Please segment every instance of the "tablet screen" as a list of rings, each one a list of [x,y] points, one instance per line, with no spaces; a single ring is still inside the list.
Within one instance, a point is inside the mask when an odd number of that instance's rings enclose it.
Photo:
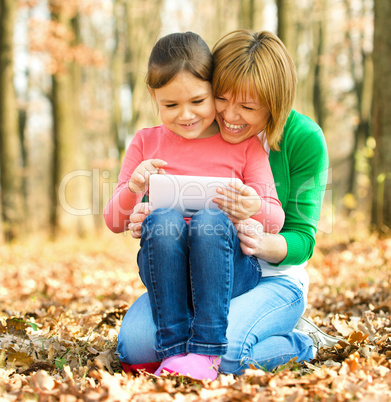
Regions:
[[[217,195],[222,198],[225,198],[216,192],[217,187],[228,187],[228,184],[234,180],[231,178],[221,177],[187,176],[181,175],[155,174],[150,177],[149,198],[149,210],[153,211],[160,208],[165,208],[174,209],[181,213],[183,217],[191,217],[193,214],[202,209],[214,209],[219,210],[218,206],[213,202],[213,198]]]

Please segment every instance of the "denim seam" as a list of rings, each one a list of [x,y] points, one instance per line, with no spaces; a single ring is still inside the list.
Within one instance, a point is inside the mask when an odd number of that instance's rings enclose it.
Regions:
[[[156,321],[157,319],[156,326],[158,328],[160,328],[160,319],[161,313],[159,305],[157,302],[156,297],[156,289],[155,284],[156,286],[156,282],[154,279],[154,269],[149,269],[149,274],[152,286],[152,293],[154,298],[154,302],[156,307]],[[146,242],[146,246],[148,247],[148,261],[149,267],[151,267],[151,263],[153,259],[151,255],[153,247],[150,247],[150,242]],[[160,349],[161,345],[161,341],[159,339],[158,341],[158,336],[156,336],[157,349]]]
[[[161,325],[161,309],[160,305],[157,301],[156,294],[157,293],[156,289],[156,285],[157,281],[155,275],[155,269],[149,269],[149,276],[151,281],[152,289],[152,294],[154,298],[154,303],[156,307],[156,321],[157,319],[156,325],[157,329],[161,329],[166,328]],[[156,352],[158,353],[166,351],[172,349],[178,345],[171,346],[168,348],[162,348],[161,345],[163,340],[156,334]],[[153,247],[150,247],[150,242],[146,240],[145,245],[148,250],[148,262],[150,268],[154,260]],[[146,219],[148,219],[145,228],[147,231],[147,238],[152,238],[152,230],[148,230],[152,219],[150,214]],[[178,344],[179,346],[186,343],[182,342],[183,343]]]
[[[187,345],[191,339],[192,339],[194,335],[194,331],[193,324],[197,314],[195,302],[194,298],[193,283],[192,267],[190,255],[191,255],[191,248],[188,240],[189,258],[189,268],[190,288],[192,301],[193,309],[193,315],[192,319],[190,323],[190,332],[189,337],[187,341]],[[187,346],[186,349],[187,351]]]
[[[227,327],[228,325],[228,318],[230,302],[232,294],[232,290],[233,282],[234,278],[231,278],[231,276],[234,272],[233,271],[231,275],[231,271],[230,269],[226,269],[226,276],[225,289],[229,288],[227,293],[227,289],[226,291],[226,296],[227,298],[224,302],[226,307],[225,308],[225,315],[227,322]],[[227,230],[224,234],[226,239],[226,244],[230,243],[230,248],[226,247],[225,253],[226,257],[226,262],[229,262],[229,257],[230,250],[234,250],[233,249],[232,235],[229,234],[228,231],[232,232],[233,225],[231,221],[228,221]],[[227,294],[229,292],[230,284],[231,282],[231,295]]]
[[[307,347],[300,349],[298,353],[286,353],[282,355],[276,355],[272,356],[267,360],[269,361],[277,358],[280,357],[283,359],[288,356],[289,356],[291,360],[292,358],[297,357],[298,354],[302,354],[302,352],[309,348]],[[259,364],[253,359],[247,356],[245,356],[240,360],[240,364],[239,368],[230,374],[234,374],[242,369],[240,367],[241,366],[245,365],[245,360],[250,361],[254,363],[254,365],[255,365]]]
[[[224,347],[228,346],[228,343],[218,344],[214,345],[199,343],[188,342],[188,344],[191,344],[193,346],[199,346],[203,347],[212,348]]]
[[[159,353],[163,353],[175,348],[180,347],[183,345],[187,346],[186,345],[186,342],[183,342],[179,343],[175,345],[171,346],[167,348],[162,349],[156,352]]]
[[[191,266],[191,260],[189,257],[190,278],[191,286],[191,290],[193,306],[193,311],[194,313],[192,321],[190,325],[190,335],[188,339],[187,344],[198,345],[197,343],[192,343],[191,341],[194,336],[194,323],[197,314],[195,301],[194,296],[193,278]],[[230,241],[230,236],[228,235],[228,231],[230,228],[229,224],[233,225],[231,221],[228,221],[228,225],[226,225],[227,229],[224,233],[225,239],[227,243]],[[228,317],[229,309],[229,303],[230,299],[225,303],[226,307],[225,316]],[[226,261],[230,260],[229,259],[229,255],[227,256],[228,252],[229,254],[229,249],[227,249],[226,252]],[[228,284],[229,286],[229,270],[227,270],[228,272],[228,278],[226,278],[226,285]],[[189,252],[190,255],[191,249],[190,244],[188,244]],[[232,248],[232,243],[231,245],[231,250]]]
[[[259,262],[257,257],[253,256],[249,256],[250,260],[250,261],[253,266],[258,272],[262,273],[262,268]]]

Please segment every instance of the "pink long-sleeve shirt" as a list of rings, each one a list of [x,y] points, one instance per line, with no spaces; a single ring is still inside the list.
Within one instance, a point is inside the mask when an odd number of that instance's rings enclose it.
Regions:
[[[118,183],[114,191],[113,195],[105,209],[104,214],[106,224],[113,232],[118,233],[125,231],[129,222],[129,217],[137,203],[141,201],[143,194],[135,194],[131,192],[127,184],[135,168],[143,161],[149,159],[162,159],[168,163],[164,168],[167,174],[239,178],[245,184],[254,188],[262,200],[260,211],[252,217],[263,224],[265,232],[278,233],[283,226],[285,215],[278,198],[267,154],[256,136],[237,144],[231,144],[223,140],[220,133],[208,138],[193,139],[189,140],[179,136],[162,125],[155,127],[143,129],[137,132],[128,148],[120,171]]]

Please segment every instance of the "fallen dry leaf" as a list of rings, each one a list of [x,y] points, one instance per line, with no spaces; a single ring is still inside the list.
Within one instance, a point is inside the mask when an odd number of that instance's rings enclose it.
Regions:
[[[0,400],[12,401],[29,400],[72,402],[89,401],[250,401],[309,401],[313,400],[336,401],[390,401],[391,396],[391,240],[369,237],[362,241],[339,242],[328,237],[318,240],[318,246],[308,267],[311,283],[307,313],[324,332],[345,337],[335,347],[322,349],[314,361],[301,364],[294,360],[272,372],[265,372],[252,365],[242,376],[220,375],[215,382],[195,381],[187,377],[158,377],[144,373],[136,377],[124,373],[115,354],[118,333],[122,319],[128,307],[144,290],[138,277],[135,259],[139,243],[131,239],[76,241],[41,244],[37,247],[28,245],[0,246],[0,284]]]

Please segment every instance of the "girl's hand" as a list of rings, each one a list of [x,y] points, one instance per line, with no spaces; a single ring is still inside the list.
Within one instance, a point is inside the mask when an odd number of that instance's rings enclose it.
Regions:
[[[129,218],[130,222],[128,226],[130,232],[132,236],[132,237],[136,239],[141,238],[141,228],[142,224],[145,219],[150,213],[149,206],[148,202],[144,202],[137,204],[134,208],[133,213],[132,213]]]
[[[128,183],[129,189],[134,193],[141,193],[147,190],[149,186],[149,178],[151,174],[165,174],[163,167],[167,165],[167,162],[159,159],[150,159],[144,161],[140,163],[133,173]]]
[[[223,188],[221,187],[216,190],[219,194],[223,195],[229,199],[224,199],[215,197],[213,200],[217,205],[231,217],[243,220],[247,219],[256,214],[260,210],[262,201],[256,191],[251,187],[244,185],[238,178],[229,184],[231,188]]]
[[[239,220],[234,218],[232,220],[237,230],[241,248],[243,253],[246,255],[254,255],[259,254],[262,245],[263,237],[263,225],[257,221],[253,219]]]

